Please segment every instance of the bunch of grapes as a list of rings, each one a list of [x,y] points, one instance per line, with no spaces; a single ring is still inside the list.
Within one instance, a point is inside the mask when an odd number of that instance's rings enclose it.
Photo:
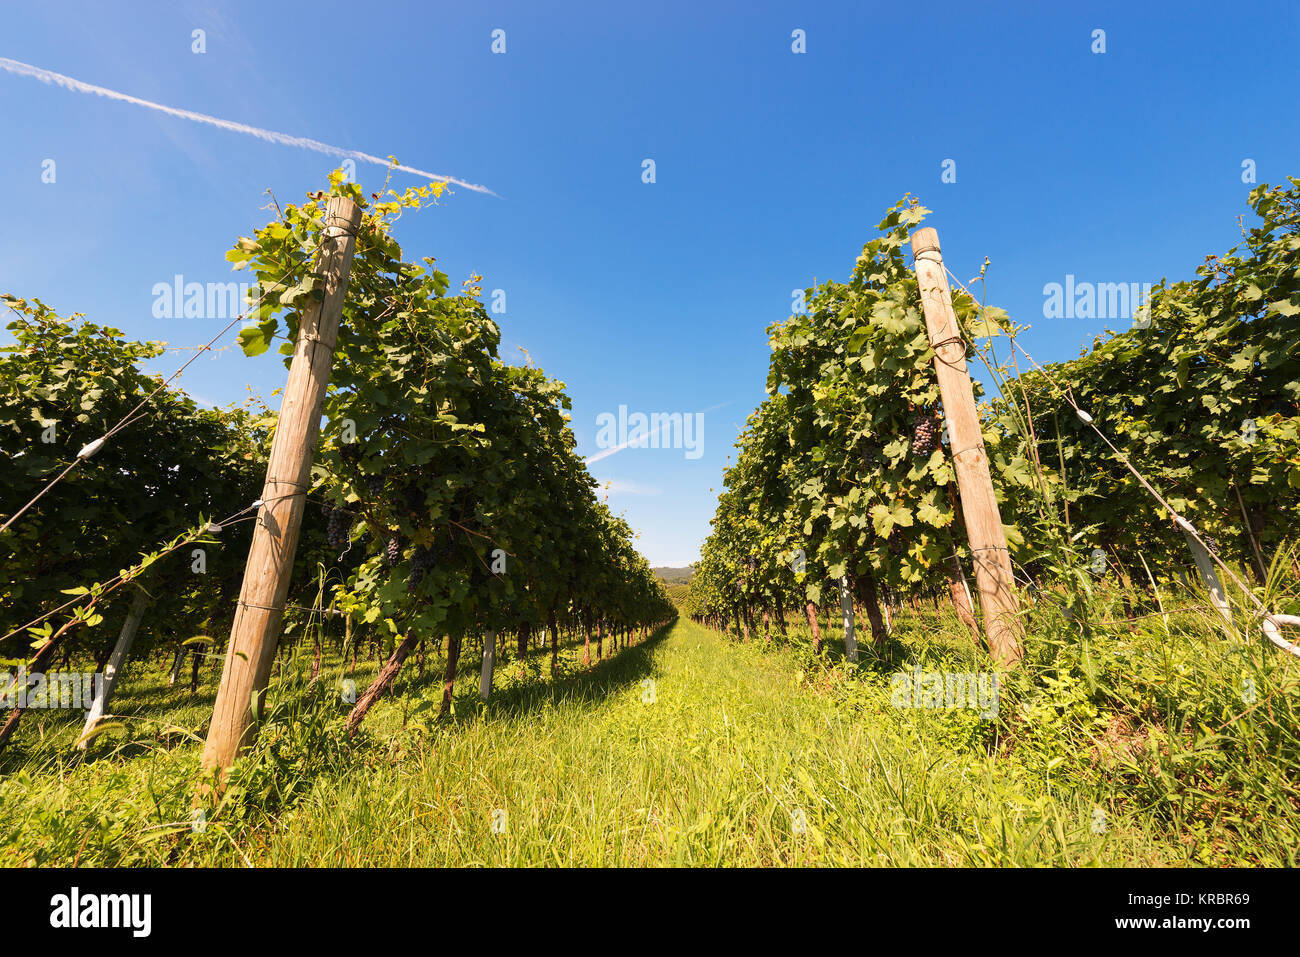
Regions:
[[[384,479],[382,475],[368,475],[366,478],[366,485],[369,495],[372,499],[376,499],[382,494],[384,487]]]
[[[413,515],[418,515],[423,511],[426,497],[423,489],[415,483],[410,483],[403,488],[403,498],[407,512]]]
[[[408,592],[412,591],[423,579],[427,571],[434,567],[434,551],[428,547],[420,547],[415,550],[411,562],[411,570],[408,582]]]
[[[330,508],[327,514],[327,539],[331,547],[335,549],[343,549],[347,544],[352,524],[351,516],[343,510]]]
[[[390,568],[396,566],[400,559],[401,549],[401,543],[399,537],[395,535],[389,538],[386,545],[386,560]]]
[[[346,462],[355,464],[360,458],[360,450],[358,442],[343,443],[340,449],[340,457]]]
[[[937,446],[940,429],[937,417],[932,414],[923,414],[915,420],[913,426],[912,445],[913,455],[929,455]]]
[[[1220,553],[1220,548],[1218,540],[1208,536],[1203,539],[1206,545],[1211,553],[1217,557]]]

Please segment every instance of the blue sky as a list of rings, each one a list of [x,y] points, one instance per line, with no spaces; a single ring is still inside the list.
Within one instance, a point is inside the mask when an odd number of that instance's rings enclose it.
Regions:
[[[498,198],[462,189],[397,228],[408,257],[436,256],[455,284],[475,272],[506,295],[502,355],[522,362],[518,346],[569,388],[580,454],[596,456],[600,414],[705,411],[702,450],[627,448],[591,464],[654,564],[684,564],[697,558],[735,434],[764,394],[768,324],[790,314],[792,289],[846,275],[885,209],[909,191],[931,208],[950,269],[968,278],[990,257],[989,299],[1033,327],[1022,343],[1039,361],[1068,358],[1103,327],[1126,327],[1127,320],[1043,318],[1046,282],[1143,282],[1187,278],[1205,256],[1235,244],[1248,190],[1241,163],[1253,159],[1260,183],[1300,174],[1295,61],[1300,5],[1289,3],[1054,4],[700,3],[615,4],[67,3],[48,1],[0,7],[0,55],[147,100],[381,156],[490,187]],[[320,186],[337,161],[321,155],[0,72],[6,224],[0,235],[0,289],[179,347],[205,342],[226,320],[153,318],[153,286],[178,274],[198,283],[233,279],[223,253],[266,218],[267,187],[284,203]],[[195,363],[180,382],[195,397],[222,404],[278,388],[285,371],[271,355],[252,360],[232,349]],[[357,179],[375,189],[384,171],[360,163]],[[806,54],[792,52],[793,30],[806,31]],[[491,52],[494,29],[505,30],[506,53]],[[194,29],[206,31],[206,53],[192,52]],[[642,182],[643,160],[654,159],[656,182]],[[1105,30],[1105,53],[1093,53],[1093,30]],[[41,182],[44,160],[55,160],[55,182]],[[944,160],[955,161],[956,182],[942,182]],[[173,353],[156,367],[169,373],[182,358]]]

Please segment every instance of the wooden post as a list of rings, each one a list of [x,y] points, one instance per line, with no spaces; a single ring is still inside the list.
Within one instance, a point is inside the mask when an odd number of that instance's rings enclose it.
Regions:
[[[121,670],[133,644],[139,625],[150,600],[148,593],[137,585],[131,605],[110,658],[104,669],[101,693],[94,698],[81,735],[76,743],[77,750],[86,750],[90,734],[103,718]]]
[[[551,674],[555,675],[558,665],[558,631],[556,621],[556,615],[554,606],[552,606],[548,614],[548,625],[550,637],[551,659]]]
[[[977,646],[979,639],[979,627],[975,617],[972,599],[954,542],[946,559],[946,571],[950,600],[959,619],[971,633]]]
[[[858,653],[855,635],[854,612],[852,593],[847,576],[840,578],[840,593],[844,640],[847,659],[851,662],[858,662]]]
[[[169,687],[174,686],[178,679],[183,665],[186,649],[182,643],[176,650],[168,682]]]
[[[486,702],[491,694],[496,645],[496,631],[488,629],[485,633],[480,688],[480,698]]]
[[[262,498],[202,761],[203,770],[228,769],[241,749],[251,743],[252,700],[264,696],[279,635],[319,431],[322,406],[335,347],[362,210],[347,198],[334,196],[328,201],[314,271],[324,276],[323,300],[311,303],[301,317],[298,336],[274,436]]]
[[[935,351],[935,365],[961,501],[988,643],[995,658],[1005,666],[1013,666],[1023,656],[1018,608],[1009,553],[992,484],[989,465],[965,358],[966,342],[959,329],[942,260],[937,232],[928,226],[913,233],[910,240],[930,344]]]

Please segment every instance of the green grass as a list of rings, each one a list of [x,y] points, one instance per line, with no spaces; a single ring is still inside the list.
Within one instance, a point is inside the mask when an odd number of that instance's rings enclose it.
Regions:
[[[345,665],[335,657],[312,694],[287,662],[257,752],[242,765],[229,799],[197,834],[188,826],[200,740],[215,688],[208,671],[199,694],[167,687],[156,666],[137,662],[114,710],[125,716],[119,729],[99,736],[84,760],[68,749],[80,726],[73,715],[31,712],[0,768],[0,864],[121,864],[325,866],[672,865],[1094,865],[1293,864],[1300,837],[1297,821],[1296,668],[1265,644],[1235,645],[1198,616],[1144,619],[1135,633],[1117,625],[1084,650],[1060,644],[1061,624],[1045,614],[1032,622],[1025,665],[1003,685],[996,722],[966,710],[900,708],[891,703],[890,675],[900,668],[977,671],[989,666],[951,619],[909,611],[884,649],[866,649],[860,668],[845,665],[836,634],[821,659],[812,657],[806,632],[743,644],[684,620],[586,670],[572,641],[565,646],[559,680],[549,681],[549,653],[502,664],[492,705],[477,704],[477,656],[466,648],[453,718],[436,718],[442,661],[434,654],[421,681],[412,658],[398,688],[373,709],[358,740],[349,744],[338,731],[347,709],[334,692]],[[1252,704],[1242,703],[1243,675],[1256,682]],[[362,688],[375,669],[371,661],[356,676]],[[504,811],[504,830],[493,833],[494,812]]]

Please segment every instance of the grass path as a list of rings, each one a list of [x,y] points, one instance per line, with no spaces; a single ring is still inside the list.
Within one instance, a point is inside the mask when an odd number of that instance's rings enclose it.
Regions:
[[[538,688],[494,704],[494,711],[441,729],[416,752],[344,777],[318,781],[311,796],[241,850],[252,862],[279,865],[599,865],[944,864],[1005,863],[1073,865],[1100,862],[1158,863],[1182,856],[1154,846],[1141,829],[1110,828],[1110,842],[1092,830],[1092,795],[1043,791],[1013,763],[931,747],[915,726],[928,716],[889,708],[886,695],[850,705],[801,687],[794,654],[737,644],[684,620],[647,642],[556,688]]]
[[[1033,749],[990,755],[991,726],[973,712],[893,707],[886,664],[855,669],[811,662],[805,644],[738,643],[683,619],[591,668],[574,670],[576,647],[564,648],[565,674],[557,683],[541,678],[545,654],[503,664],[491,706],[479,706],[473,660],[461,667],[455,719],[434,719],[442,685],[434,667],[422,680],[409,672],[368,716],[363,740],[344,761],[317,752],[338,745],[337,733],[276,746],[285,764],[262,771],[261,786],[281,790],[297,784],[293,799],[268,812],[254,800],[219,811],[199,835],[185,825],[199,745],[196,738],[132,739],[82,761],[66,755],[75,727],[46,731],[47,765],[0,776],[0,863],[144,863],[301,866],[694,865],[1054,865],[1195,863],[1191,848],[1132,802],[1116,802],[1109,776],[1084,755],[1061,767]],[[136,684],[123,691],[122,710],[198,733],[210,707],[210,695],[193,696],[138,668]],[[336,725],[344,710],[331,700],[319,727]],[[342,677],[342,662],[334,661],[327,681]],[[1107,807],[1104,829],[1096,827],[1098,807]]]

